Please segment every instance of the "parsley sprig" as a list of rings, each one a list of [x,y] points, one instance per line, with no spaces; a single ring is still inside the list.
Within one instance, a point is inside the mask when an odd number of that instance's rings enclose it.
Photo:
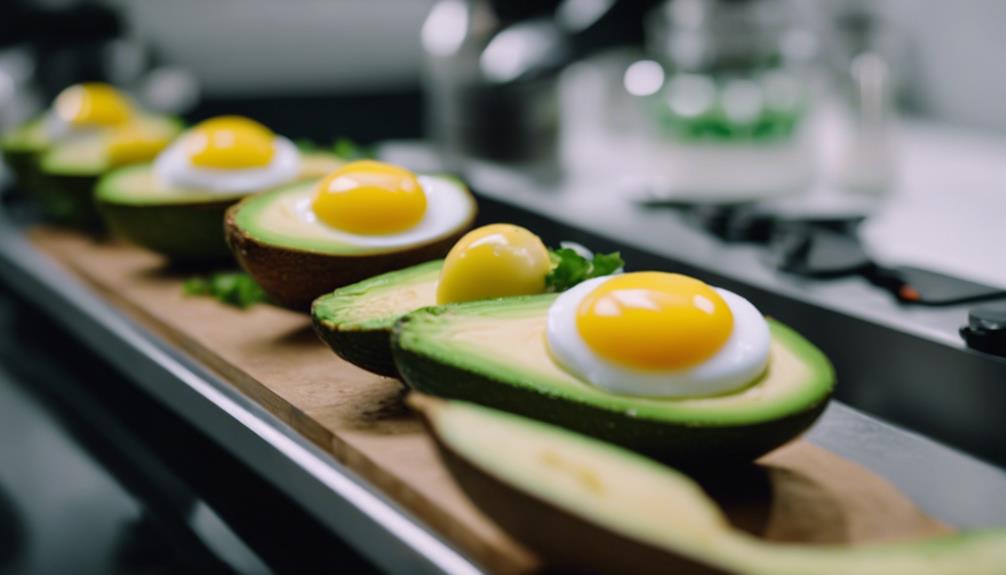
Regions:
[[[263,289],[247,274],[240,272],[220,272],[205,276],[190,277],[183,285],[183,291],[186,295],[195,296],[201,295],[213,297],[226,304],[243,309],[246,309],[258,303],[266,301],[267,297]]]
[[[596,253],[589,260],[574,249],[563,247],[550,252],[554,264],[552,269],[546,277],[546,287],[551,291],[560,292],[570,288],[586,280],[611,274],[623,267],[624,263],[618,251],[606,254]]]

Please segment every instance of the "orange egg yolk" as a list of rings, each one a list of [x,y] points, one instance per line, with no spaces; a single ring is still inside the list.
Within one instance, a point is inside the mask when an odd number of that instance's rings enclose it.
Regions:
[[[585,296],[578,306],[576,317],[577,330],[589,348],[599,356],[616,364],[641,370],[677,370],[695,366],[717,353],[730,337],[733,327],[733,315],[728,305],[716,290],[699,280],[678,274],[658,272],[637,272],[614,277],[604,282]]]
[[[112,126],[126,122],[132,114],[131,106],[127,99],[115,88],[107,84],[94,82],[75,85],[64,90],[57,97],[54,103],[54,109],[57,116],[65,122],[74,126],[82,127],[91,126]]]
[[[401,232],[414,227],[424,218],[427,206],[427,198],[422,186],[415,174],[404,168],[376,161],[364,160],[349,163],[331,173],[321,181],[311,207],[319,220],[339,230],[362,235],[382,235]]]
[[[204,121],[194,127],[183,136],[183,143],[186,154],[193,166],[216,169],[242,169],[263,167],[270,164],[275,153],[275,136],[271,130],[256,121],[241,116],[221,116]]]
[[[543,293],[545,289],[545,279],[551,267],[549,253],[539,237],[524,228],[508,224],[492,224],[475,229],[464,236],[453,246],[444,262],[437,289],[437,299],[440,304],[510,296]]]

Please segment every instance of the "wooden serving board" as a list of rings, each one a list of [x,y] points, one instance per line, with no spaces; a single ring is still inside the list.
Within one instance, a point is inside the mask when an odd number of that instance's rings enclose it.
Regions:
[[[159,257],[134,247],[112,242],[99,242],[72,232],[37,227],[28,234],[33,244],[134,319],[197,359],[390,496],[488,570],[503,573],[530,572],[542,567],[541,561],[499,529],[476,509],[452,480],[424,429],[403,404],[404,388],[398,381],[367,373],[339,359],[314,335],[309,317],[263,304],[242,312],[208,298],[183,296],[181,285],[185,276],[169,270]],[[750,475],[739,474],[710,487],[736,525],[775,540],[842,543],[857,543],[918,538],[946,532],[949,528],[926,516],[889,483],[861,467],[804,441],[797,441],[763,458]]]

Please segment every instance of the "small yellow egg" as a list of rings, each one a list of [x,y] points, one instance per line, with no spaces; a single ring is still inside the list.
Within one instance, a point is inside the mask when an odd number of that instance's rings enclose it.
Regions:
[[[312,204],[313,211],[320,221],[339,230],[362,235],[381,235],[399,232],[412,228],[422,220],[426,212],[427,204],[426,195],[416,175],[407,169],[377,161],[363,160],[347,164],[331,173],[321,181]]]
[[[131,106],[127,99],[115,88],[107,84],[94,82],[74,85],[62,91],[57,97],[54,103],[55,114],[62,120],[70,125],[82,127],[89,126],[112,126],[126,122],[132,114]]]
[[[711,357],[722,348],[733,331],[733,315],[728,305],[717,291],[700,280],[678,274],[659,272],[638,272],[613,277],[600,285],[584,297],[577,309],[576,323],[578,332],[589,348],[599,356],[617,364],[643,370],[675,370],[694,366]]]
[[[240,169],[264,167],[270,164],[275,153],[275,135],[270,129],[251,119],[239,116],[221,116],[206,120],[195,126],[183,136],[184,148],[191,164],[200,167],[218,169]]]
[[[491,224],[473,230],[464,236],[452,247],[443,265],[437,289],[437,300],[439,304],[521,295],[537,294],[545,292],[545,279],[551,267],[549,252],[539,237],[524,228],[509,224]]]
[[[106,153],[108,162],[112,167],[153,160],[170,142],[170,135],[162,130],[146,129],[140,125],[134,124],[128,124],[122,127],[114,129],[108,136],[106,143]]]

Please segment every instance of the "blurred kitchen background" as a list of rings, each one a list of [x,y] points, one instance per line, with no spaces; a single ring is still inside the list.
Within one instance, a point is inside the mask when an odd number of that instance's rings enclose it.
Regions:
[[[996,0],[518,0],[8,0],[0,6],[0,131],[18,124],[41,111],[62,88],[79,81],[104,80],[119,85],[148,108],[196,120],[226,112],[254,117],[284,135],[325,145],[344,137],[417,169],[456,171],[480,193],[683,262],[697,269],[886,328],[884,340],[864,341],[828,315],[800,314],[770,299],[754,299],[822,345],[841,367],[839,399],[1001,465],[1003,388],[990,383],[1006,352],[1006,105],[1006,3]],[[145,534],[147,517],[81,449],[76,434],[36,422],[54,416],[0,371],[0,433],[22,436],[10,443],[0,434],[0,572],[207,572],[223,566],[151,553],[178,533]],[[242,572],[266,567],[209,514],[203,525]],[[4,362],[21,354],[17,344],[33,318],[14,313],[20,302],[4,299]],[[81,536],[64,511],[69,504],[81,509],[77,521],[95,527],[75,548],[66,543]],[[39,478],[72,476],[81,491],[68,494]],[[915,387],[917,379],[937,373],[947,384],[939,389]],[[25,454],[25,436],[58,447]],[[692,230],[662,237],[658,232],[675,221]],[[901,332],[933,344],[902,345]],[[58,376],[14,374],[48,380]]]
[[[940,1],[691,0],[663,1],[564,0],[501,2],[485,0],[299,0],[129,1],[17,0],[5,3],[0,29],[0,128],[15,125],[44,107],[59,90],[76,81],[103,79],[124,87],[147,106],[194,120],[224,112],[250,115],[292,137],[326,142],[341,136],[365,143],[425,138],[438,144],[438,160],[459,171],[461,158],[499,161],[544,177],[552,175],[600,194],[669,201],[722,202],[785,196],[788,209],[835,216],[879,211],[878,224],[865,226],[861,234],[877,255],[939,267],[980,280],[1006,285],[1006,266],[995,250],[970,248],[995,245],[1002,211],[982,206],[990,193],[1001,203],[1006,176],[999,168],[1006,125],[1006,77],[995,70],[1006,55],[1006,6],[992,0]],[[887,195],[905,190],[927,201],[906,203],[901,210],[884,210]],[[930,234],[905,234],[922,218]],[[977,197],[974,211],[960,207]]]

